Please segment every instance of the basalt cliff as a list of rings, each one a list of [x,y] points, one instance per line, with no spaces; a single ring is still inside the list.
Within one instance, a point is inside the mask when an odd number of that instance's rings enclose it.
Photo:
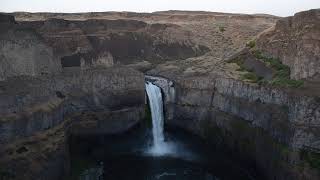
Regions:
[[[0,14],[0,179],[63,179],[68,176],[69,168],[68,138],[73,135],[117,134],[128,130],[146,118],[145,107],[145,78],[161,87],[164,95],[166,124],[179,127],[204,138],[208,142],[244,162],[244,166],[254,168],[262,174],[265,179],[289,180],[315,180],[320,178],[320,78],[319,74],[320,52],[320,9],[314,9],[283,18],[269,15],[252,15],[203,12],[171,11],[148,13],[114,12],[64,14],[60,13],[16,13]]]

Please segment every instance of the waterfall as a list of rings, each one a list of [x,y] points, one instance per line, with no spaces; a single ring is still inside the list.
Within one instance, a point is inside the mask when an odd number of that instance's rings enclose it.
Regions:
[[[161,154],[166,151],[166,146],[164,140],[163,127],[164,123],[163,106],[162,96],[161,89],[157,86],[147,81],[146,85],[146,89],[149,100],[150,107],[151,111],[152,121],[152,129],[153,141],[153,145],[149,151],[153,154]]]
[[[152,145],[147,148],[145,152],[146,155],[157,156],[169,156],[182,158],[187,159],[191,159],[195,158],[192,152],[185,148],[184,145],[179,142],[171,140],[170,139],[165,141],[164,132],[164,121],[163,102],[161,88],[155,85],[150,82],[146,82],[146,90],[149,101],[150,108],[151,112],[152,122],[152,133],[153,141]],[[166,92],[172,93],[168,95],[174,95],[174,87],[171,90]]]

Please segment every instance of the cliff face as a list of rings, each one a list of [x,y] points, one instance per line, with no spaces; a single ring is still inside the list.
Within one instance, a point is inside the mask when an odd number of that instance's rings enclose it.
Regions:
[[[131,64],[143,61],[148,61],[155,64],[160,63],[164,61],[176,59],[185,59],[190,57],[202,55],[208,51],[208,48],[199,44],[195,44],[189,37],[189,32],[177,25],[163,24],[147,24],[146,22],[135,20],[118,20],[92,19],[81,21],[72,21],[60,19],[48,19],[44,21],[20,22],[21,26],[36,29],[39,34],[43,37],[47,44],[53,48],[54,53],[59,59],[63,67],[79,67],[86,68],[98,66],[102,66],[107,67],[116,64]]]
[[[18,76],[23,75],[28,75],[55,74],[62,70],[57,60],[53,54],[53,50],[47,45],[45,43],[39,34],[35,30],[24,28],[20,25],[15,22],[13,17],[7,18],[11,16],[4,15],[0,15],[0,24],[1,28],[0,33],[0,75],[0,81],[4,80],[8,77]]]
[[[167,123],[176,126],[181,127],[191,132],[201,136],[219,147],[224,151],[230,151],[229,153],[242,161],[255,166],[265,175],[266,179],[318,179],[320,175],[319,170],[320,167],[316,165],[317,160],[317,154],[320,150],[319,132],[320,115],[320,102],[318,97],[306,96],[302,96],[297,93],[266,87],[257,86],[236,80],[217,77],[208,77],[204,76],[192,77],[185,77],[181,76],[172,80],[171,87],[167,82],[167,88],[174,88],[174,99],[167,100],[165,106]],[[159,80],[154,83],[164,86]],[[172,97],[168,90],[166,97]]]
[[[31,77],[11,79],[1,82],[0,105],[0,112],[1,116],[0,123],[0,154],[1,158],[0,163],[3,171],[7,174],[14,179],[61,179],[65,173],[68,173],[68,163],[67,138],[71,135],[100,134],[120,133],[125,131],[140,121],[144,116],[144,75],[133,70],[122,68],[113,68],[111,69],[94,70],[94,69],[78,72],[69,72],[54,76],[34,78]]]
[[[257,41],[257,47],[267,54],[274,57],[279,58],[282,62],[290,67],[291,71],[291,77],[294,79],[306,79],[312,81],[320,82],[320,74],[319,76],[320,68],[320,9],[315,9],[310,11],[300,12],[291,17],[284,18],[279,20],[273,28],[267,30],[263,33],[258,36]]]

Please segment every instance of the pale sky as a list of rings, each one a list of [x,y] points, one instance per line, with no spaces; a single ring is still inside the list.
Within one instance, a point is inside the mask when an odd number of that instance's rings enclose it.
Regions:
[[[39,12],[91,12],[114,11],[124,11],[149,12],[167,10],[197,10],[218,12],[241,13],[253,14],[254,13],[260,13],[271,14],[281,16],[290,16],[297,12],[310,9],[320,8],[320,0],[0,0],[0,12],[12,12],[16,11]]]

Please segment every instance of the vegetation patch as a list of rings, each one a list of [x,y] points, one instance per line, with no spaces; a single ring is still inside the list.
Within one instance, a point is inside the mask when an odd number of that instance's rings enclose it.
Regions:
[[[243,80],[247,80],[253,83],[257,83],[260,85],[270,85],[279,87],[283,87],[296,88],[303,86],[304,82],[301,80],[296,80],[290,79],[290,68],[282,63],[279,59],[270,57],[263,55],[263,53],[255,48],[256,44],[255,40],[251,40],[245,45],[250,48],[250,49],[249,53],[253,55],[256,59],[266,64],[266,66],[270,67],[274,72],[273,76],[271,80],[267,80],[262,77],[257,76],[253,71],[252,69],[249,69],[244,66],[244,59],[240,57],[237,58],[229,62],[231,63],[235,63],[240,67],[236,70],[238,71],[247,72],[241,76],[242,81]]]
[[[233,60],[229,63],[236,63],[240,68],[236,70],[239,71],[247,71],[247,68],[242,64],[244,64],[244,60],[241,58],[237,58]]]
[[[271,85],[275,86],[286,87],[290,87],[297,88],[303,86],[303,81],[299,80],[294,80],[286,78],[275,78],[275,79],[271,81]]]
[[[254,73],[252,72],[248,72],[244,74],[241,76],[241,79],[246,80],[248,80],[254,83],[256,83],[260,81],[260,80],[264,78],[259,76],[258,76]]]
[[[244,60],[242,58],[238,58],[231,61],[231,63],[235,63],[241,68],[237,69],[237,71],[246,72],[246,73],[241,76],[242,81],[243,80],[247,80],[251,82],[256,83],[263,79],[263,77],[258,76],[254,73],[252,69],[249,69],[244,66]]]
[[[252,40],[250,41],[245,45],[250,48],[254,48],[256,45],[256,44],[255,40]]]
[[[223,26],[219,26],[219,31],[222,32],[226,31],[225,27]]]
[[[274,70],[275,72],[271,81],[268,81],[264,83],[270,84],[274,86],[284,87],[288,87],[297,88],[302,86],[303,85],[303,81],[301,80],[296,80],[290,79],[290,68],[282,63],[279,59],[269,57],[265,56],[259,51],[254,49],[254,50],[251,51],[254,56],[258,59],[265,63],[268,66]]]

